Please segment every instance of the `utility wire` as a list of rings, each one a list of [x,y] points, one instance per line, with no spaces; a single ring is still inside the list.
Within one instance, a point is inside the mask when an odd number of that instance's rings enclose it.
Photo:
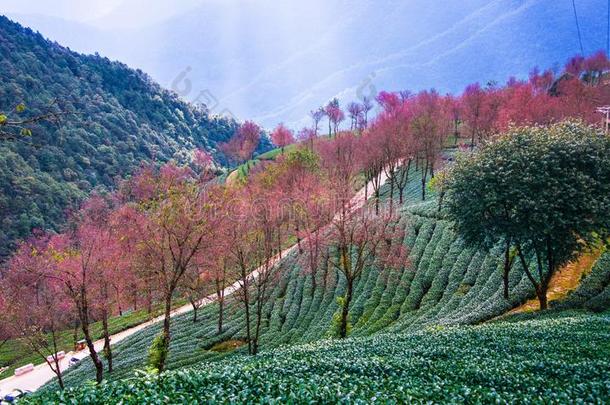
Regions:
[[[606,54],[607,56],[610,55],[610,0],[608,0],[607,11],[607,50]]]
[[[572,3],[575,20],[578,36],[578,37],[580,48],[581,55],[584,55],[583,45],[581,35],[579,23],[576,9],[575,0],[572,0]]]

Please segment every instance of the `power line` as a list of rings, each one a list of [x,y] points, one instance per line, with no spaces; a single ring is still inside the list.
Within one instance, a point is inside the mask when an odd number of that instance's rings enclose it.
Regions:
[[[583,45],[581,35],[580,29],[577,12],[576,9],[575,0],[572,0],[572,3],[575,20],[578,36],[578,37],[580,48],[581,55],[584,55]]]
[[[607,50],[606,54],[607,56],[610,55],[610,0],[608,0],[607,5]]]

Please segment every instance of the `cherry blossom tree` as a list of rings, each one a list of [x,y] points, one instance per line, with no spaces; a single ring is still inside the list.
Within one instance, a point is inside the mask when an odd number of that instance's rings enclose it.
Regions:
[[[380,189],[382,185],[382,177],[384,166],[384,157],[381,148],[378,147],[379,139],[375,124],[371,128],[363,134],[359,141],[360,144],[358,148],[359,155],[358,160],[362,163],[365,180],[365,200],[368,200],[368,188],[370,183],[373,189],[373,197],[375,200],[375,209],[378,214],[379,210],[380,194]]]
[[[308,127],[304,127],[299,131],[297,135],[297,139],[302,142],[306,142],[308,144],[309,148],[313,150],[313,144],[316,138],[316,131],[313,129]]]
[[[237,299],[244,307],[245,317],[246,339],[248,343],[248,351],[251,356],[258,353],[260,330],[263,313],[263,307],[270,296],[271,284],[275,273],[271,259],[274,251],[275,241],[273,217],[271,211],[272,200],[267,198],[259,198],[258,185],[247,184],[247,189],[232,190],[236,201],[231,207],[229,235],[233,243],[228,251],[227,259],[231,268],[235,269],[239,288],[236,294]]]
[[[50,251],[57,269],[55,277],[61,281],[65,294],[71,301],[78,315],[79,323],[96,370],[96,379],[99,384],[103,378],[103,364],[94,346],[94,342],[90,327],[96,299],[95,292],[99,285],[102,269],[105,264],[105,258],[102,248],[107,241],[105,232],[100,230],[93,221],[89,222],[86,216],[79,217],[82,212],[78,212],[73,221],[74,225],[68,233],[54,237],[50,241]]]
[[[332,214],[329,196],[327,192],[328,188],[319,166],[319,157],[309,149],[297,149],[290,154],[282,164],[278,178],[284,192],[284,199],[290,210],[289,220],[294,226],[294,232],[297,238],[297,243],[301,254],[305,253],[307,257],[308,272],[311,276],[312,282],[311,294],[313,295],[317,287],[317,278],[320,258],[324,249],[322,230],[325,225],[329,223]]]
[[[273,131],[271,135],[272,142],[277,146],[281,148],[281,152],[284,153],[284,148],[291,144],[295,142],[293,131],[288,128],[281,122]]]
[[[368,96],[364,96],[362,99],[362,125],[365,130],[368,126],[368,116],[370,112],[373,108],[374,107],[373,103],[372,98]]]
[[[321,107],[317,109],[310,111],[310,115],[312,119],[313,123],[313,127],[314,135],[316,138],[318,136],[319,124],[326,114],[325,108]]]
[[[358,125],[362,117],[363,112],[363,108],[361,104],[355,102],[351,102],[347,108],[349,114],[350,120],[350,130],[360,129]]]
[[[1,317],[5,327],[10,336],[17,338],[30,350],[40,356],[56,376],[60,389],[65,388],[61,373],[59,353],[60,349],[60,338],[59,333],[69,327],[71,320],[72,306],[63,293],[60,281],[52,275],[56,271],[47,253],[48,235],[41,234],[21,243],[15,254],[9,261],[7,274],[0,284],[2,291],[6,293],[0,301],[3,312]]]
[[[341,122],[345,119],[345,115],[341,109],[339,103],[338,99],[334,98],[326,105],[325,110],[326,116],[328,117],[329,137],[334,133],[336,135],[338,131],[338,127]]]
[[[208,270],[202,270],[208,268],[208,264],[205,260],[197,263],[197,265],[193,266],[187,270],[179,287],[183,295],[191,305],[193,309],[193,315],[192,320],[194,324],[198,321],[198,311],[204,303],[203,300],[211,285],[212,273]]]
[[[608,72],[610,69],[610,62],[607,56],[604,51],[599,51],[584,60],[584,67],[585,73],[583,78],[584,82],[592,86],[598,85],[600,82],[604,73]]]
[[[464,121],[468,127],[471,135],[471,149],[474,147],[476,138],[477,138],[480,130],[484,106],[484,92],[478,83],[475,83],[467,86],[462,95],[461,102],[462,110]]]
[[[251,159],[254,152],[259,145],[262,130],[257,124],[251,121],[246,121],[240,125],[231,139],[225,143],[220,145],[221,150],[233,163],[238,164],[245,162]]]
[[[161,341],[163,348],[156,366],[161,372],[164,368],[167,354],[169,353],[171,312],[174,295],[185,275],[195,264],[195,257],[214,240],[217,217],[214,213],[215,207],[210,203],[206,189],[202,189],[189,173],[188,169],[179,168],[171,163],[162,167],[158,173],[142,172],[132,181],[137,185],[142,185],[147,191],[152,183],[155,192],[152,198],[136,201],[138,209],[133,211],[132,226],[139,236],[137,255],[150,265],[149,270],[163,296],[164,304],[164,317]]]
[[[446,104],[435,90],[430,91],[424,91],[417,94],[413,101],[412,110],[413,115],[410,121],[410,130],[412,131],[416,145],[417,153],[417,160],[420,166],[421,180],[422,200],[425,200],[427,179],[428,175],[434,176],[434,164],[438,159],[451,125],[449,116],[446,108]]]
[[[403,235],[395,226],[397,219],[390,210],[382,210],[381,214],[376,214],[367,209],[360,209],[355,212],[339,213],[334,217],[328,235],[328,241],[334,254],[330,254],[330,263],[345,279],[345,294],[340,298],[340,310],[335,316],[335,320],[338,325],[338,337],[343,338],[347,337],[350,328],[349,323],[350,306],[354,297],[354,287],[366,267],[376,262],[390,270],[396,267],[390,259],[400,258],[403,263],[406,259],[402,245]]]

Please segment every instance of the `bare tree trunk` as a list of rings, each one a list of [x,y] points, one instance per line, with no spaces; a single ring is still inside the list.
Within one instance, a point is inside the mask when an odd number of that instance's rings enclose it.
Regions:
[[[226,266],[223,262],[223,270],[221,279],[216,278],[216,288],[217,300],[219,304],[218,325],[218,334],[222,333],[223,326],[224,306],[224,292],[225,284]]]
[[[524,254],[520,245],[517,245],[517,249],[520,260],[526,274],[528,278],[534,287],[540,305],[540,309],[544,310],[548,308],[547,296],[548,282],[544,282],[538,283],[532,275],[526,262]],[[539,264],[538,266],[539,271],[541,271]],[[540,256],[537,254],[538,258]]]
[[[161,372],[164,370],[167,357],[169,350],[170,339],[171,337],[170,332],[171,310],[171,306],[173,290],[172,288],[168,293],[165,298],[165,305],[163,327],[164,349],[160,357],[158,371]]]
[[[61,390],[65,388],[60,367],[59,360],[57,354],[58,353],[57,338],[55,331],[55,329],[53,326],[51,333],[53,345],[53,353],[52,357],[55,365],[55,370],[51,367],[52,369],[55,373],[57,377],[58,385],[59,385]]]
[[[101,383],[103,379],[103,364],[98,355],[95,349],[94,343],[92,337],[90,333],[89,327],[88,308],[86,302],[86,298],[83,298],[83,301],[80,306],[80,318],[81,328],[83,332],[86,343],[89,350],[90,356],[94,364],[96,371],[96,382]]]
[[[61,390],[64,390],[65,388],[61,370],[60,369],[59,360],[55,354],[53,357],[54,358],[55,368],[57,371],[55,372],[57,379],[58,384]]]
[[[258,294],[256,309],[256,323],[254,336],[253,343],[253,350],[252,354],[255,355],[258,353],[258,345],[260,333],[260,328],[262,317],[262,310],[264,299],[264,285],[263,288],[263,292]]]
[[[246,337],[248,344],[248,351],[250,355],[254,354],[253,351],[253,343],[251,334],[250,321],[251,316],[250,311],[250,300],[248,288],[248,282],[246,269],[242,267],[241,271],[242,275],[243,285],[242,284],[243,292],[243,300],[245,309],[246,323]]]
[[[349,279],[347,281],[346,292],[343,303],[341,315],[340,338],[346,338],[348,333],[349,308],[352,298],[353,280]]]
[[[79,322],[77,321],[76,320],[74,324],[73,335],[73,346],[76,347],[78,340],[78,336]]]
[[[282,257],[282,253],[281,234],[281,223],[278,223],[277,230],[277,247],[278,253],[280,260]],[[300,239],[299,241],[299,250],[300,248]]]
[[[218,334],[222,333],[223,327],[223,323],[224,303],[224,297],[220,300],[219,301],[219,307],[218,326]]]
[[[428,169],[428,163],[427,160],[425,164],[423,164],[421,181],[422,191],[422,201],[425,201],[426,197],[426,184]]]
[[[198,314],[199,305],[197,301],[197,299],[193,299],[192,296],[189,300],[192,306],[193,310],[193,320],[192,318],[193,323],[196,323]]]
[[[409,159],[406,168],[402,170],[398,183],[399,193],[399,203],[402,205],[404,202],[404,190],[406,187],[408,183],[409,174],[410,168],[412,161],[413,160]]]
[[[547,292],[547,288],[542,288],[542,285],[541,287],[537,292],[537,296],[539,301],[540,309],[540,310],[544,310],[548,309]]]
[[[134,312],[137,311],[138,299],[138,292],[137,288],[134,287],[133,296],[133,310]]]
[[[153,311],[152,306],[152,288],[150,284],[150,281],[147,281],[147,286],[146,290],[147,294],[147,312],[150,316],[151,315]]]
[[[510,255],[510,244],[511,246],[510,239],[506,241],[504,256],[503,281],[504,286],[503,290],[505,299],[509,299],[509,273],[512,266],[512,259]]]
[[[295,220],[295,229],[297,237],[297,242],[299,254],[303,254],[303,250],[301,244],[300,229],[298,220]],[[281,259],[281,256],[280,257]]]
[[[113,361],[112,352],[110,344],[110,337],[108,323],[108,314],[107,310],[104,310],[102,316],[102,320],[104,339],[104,355],[107,361],[107,368],[109,373],[112,373],[113,369]]]

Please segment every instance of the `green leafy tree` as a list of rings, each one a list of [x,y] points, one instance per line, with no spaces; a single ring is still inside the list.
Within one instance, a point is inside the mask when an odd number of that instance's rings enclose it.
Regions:
[[[594,128],[578,122],[565,122],[546,127],[529,127],[513,128],[492,143],[485,144],[475,153],[458,158],[448,184],[448,211],[458,230],[465,240],[473,244],[489,247],[504,242],[508,266],[512,265],[511,255],[518,260],[534,287],[542,309],[547,309],[547,291],[551,277],[558,269],[601,240],[606,240],[610,226],[610,139]],[[505,280],[509,270],[505,268]]]

